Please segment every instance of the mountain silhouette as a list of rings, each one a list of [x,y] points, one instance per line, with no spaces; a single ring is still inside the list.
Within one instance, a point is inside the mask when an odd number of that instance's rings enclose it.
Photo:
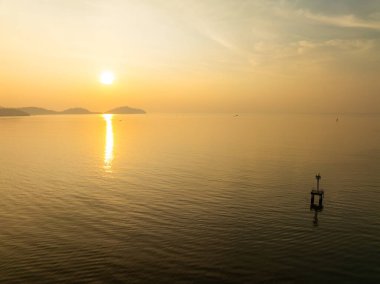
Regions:
[[[11,108],[0,108],[0,116],[28,116],[31,114],[27,114],[29,113],[17,109]]]
[[[46,109],[38,107],[22,107],[17,109],[27,113],[31,115],[43,115],[58,114],[58,112],[53,110]]]
[[[67,109],[63,111],[57,111],[43,108],[39,107],[30,107],[12,108],[8,108],[0,106],[0,116],[26,116],[33,115],[31,116],[38,115],[57,115],[62,114],[67,115],[90,114],[98,114],[102,112],[93,112],[87,109],[79,107],[71,108]],[[144,114],[146,113],[143,109],[133,108],[127,106],[123,106],[119,107],[109,110],[103,113],[114,114]]]
[[[76,108],[70,108],[65,110],[59,113],[62,114],[94,114],[97,112],[92,112],[84,108],[79,108],[80,107]]]
[[[147,113],[145,111],[141,109],[133,108],[126,106],[121,106],[123,107],[119,107],[109,110],[106,112],[104,113],[113,114],[143,114]]]

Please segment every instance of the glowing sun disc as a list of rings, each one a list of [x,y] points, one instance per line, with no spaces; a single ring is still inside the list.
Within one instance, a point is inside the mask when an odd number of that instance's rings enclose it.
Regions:
[[[114,74],[110,71],[103,71],[100,76],[100,82],[103,84],[109,85],[113,83],[115,79],[115,78]]]

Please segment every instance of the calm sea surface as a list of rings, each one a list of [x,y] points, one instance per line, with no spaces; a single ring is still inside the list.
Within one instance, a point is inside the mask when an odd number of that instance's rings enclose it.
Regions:
[[[380,283],[380,116],[341,116],[338,123],[335,116],[287,115],[157,115],[89,116],[45,116],[0,118],[0,283],[54,282],[199,283]],[[325,190],[324,210],[318,213],[310,209],[310,189],[316,185],[315,176],[319,171],[322,176],[321,185]]]

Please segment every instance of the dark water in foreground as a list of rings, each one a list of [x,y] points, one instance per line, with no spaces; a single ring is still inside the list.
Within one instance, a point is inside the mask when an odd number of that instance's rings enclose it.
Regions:
[[[192,283],[380,283],[380,116],[343,116],[337,124],[334,116],[268,115],[244,115],[237,117],[226,115],[147,115],[103,117],[95,116],[48,116],[17,118],[0,118],[0,283],[65,282]],[[325,190],[325,209],[318,214],[318,224],[314,223],[314,212],[309,209],[310,189],[315,185],[314,177],[320,170],[322,177],[321,185]]]

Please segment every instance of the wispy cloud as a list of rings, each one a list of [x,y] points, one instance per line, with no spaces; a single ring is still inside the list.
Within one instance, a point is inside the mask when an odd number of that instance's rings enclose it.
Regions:
[[[301,9],[297,10],[297,14],[311,20],[325,24],[334,26],[352,28],[360,28],[367,29],[380,30],[380,21],[373,21],[361,19],[353,15],[344,15],[332,16],[328,16],[321,14],[315,14],[307,10]]]
[[[361,40],[357,39],[349,40],[335,39],[330,40],[322,41],[316,41],[302,40],[296,43],[297,49],[298,54],[304,54],[310,51],[314,50],[318,50],[327,48],[330,52],[334,51],[340,54],[345,53],[349,53],[356,52],[354,53],[362,52],[366,52],[376,47],[376,42],[373,40]]]

